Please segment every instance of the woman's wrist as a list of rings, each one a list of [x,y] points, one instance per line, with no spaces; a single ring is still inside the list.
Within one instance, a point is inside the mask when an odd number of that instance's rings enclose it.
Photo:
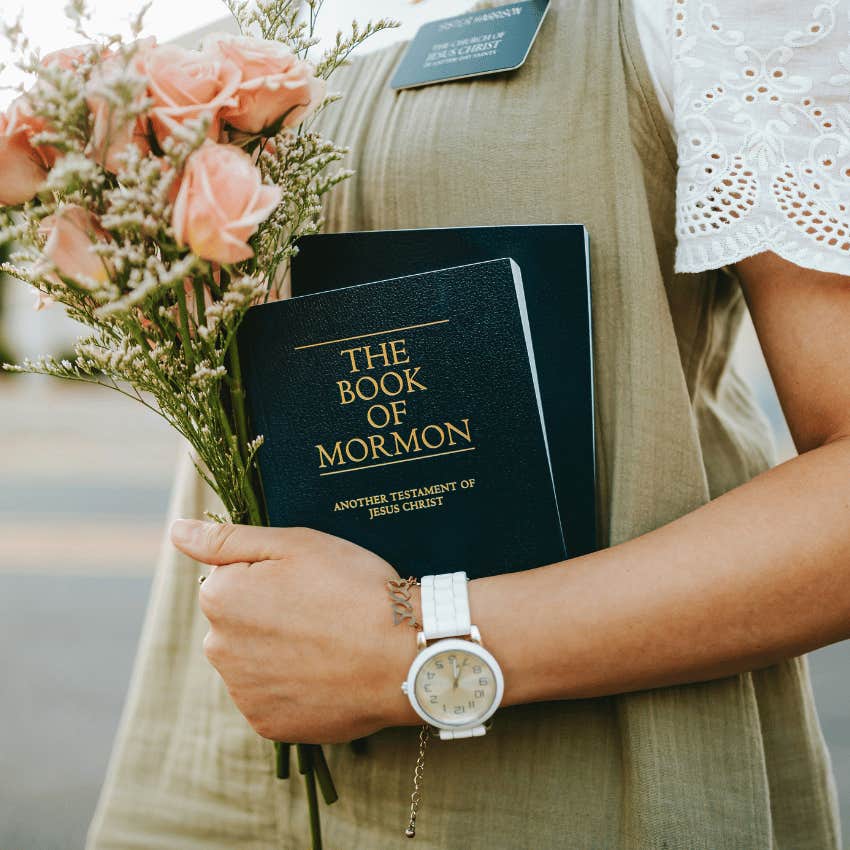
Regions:
[[[532,700],[533,696],[526,696],[529,684],[522,675],[523,663],[520,657],[522,649],[518,642],[510,637],[511,631],[504,614],[512,606],[504,604],[505,594],[514,592],[507,584],[516,580],[516,575],[483,578],[470,581],[469,590],[471,620],[480,630],[484,646],[495,654],[505,675],[505,692],[503,706]],[[421,720],[402,691],[401,685],[418,650],[416,639],[417,631],[405,621],[388,629],[386,664],[389,679],[383,704],[388,710],[383,726],[397,726],[419,724]],[[416,622],[422,624],[420,587],[412,587],[410,600]],[[387,622],[393,622],[389,597]]]
[[[523,616],[518,610],[523,594],[521,587],[530,574],[526,572],[476,579],[469,582],[469,594],[471,621],[479,628],[484,646],[495,655],[504,673],[505,691],[502,704],[507,705],[535,701],[535,685],[528,674],[536,666],[523,656],[525,651],[521,640],[517,640],[516,620]],[[401,685],[418,650],[416,639],[417,631],[406,622],[388,626],[386,661],[388,680],[384,701],[387,711],[383,726],[417,725],[421,720],[402,691]],[[411,590],[411,603],[416,621],[422,623],[420,588],[414,586]],[[393,623],[389,598],[387,604],[387,623]],[[505,603],[506,598],[512,600],[510,604]]]
[[[383,709],[382,726],[388,727],[420,724],[421,720],[412,707],[401,686],[406,679],[411,664],[418,650],[417,643],[418,631],[406,619],[394,625],[391,600],[385,588],[381,588],[386,597],[386,614],[385,669],[387,673],[386,688],[380,703]],[[410,602],[416,622],[421,624],[421,611],[420,592],[417,585],[410,588]]]
[[[505,687],[502,706],[527,703],[549,698],[544,672],[546,668],[545,660],[535,649],[535,636],[539,631],[538,616],[546,616],[538,610],[536,617],[532,594],[540,593],[539,582],[545,580],[544,571],[554,569],[548,568],[491,576],[471,581],[469,587],[471,620],[479,629],[483,645],[496,657],[503,672]]]
[[[519,701],[516,697],[519,674],[513,652],[508,650],[504,632],[503,617],[505,605],[499,601],[503,596],[503,590],[506,576],[492,576],[472,580],[469,584],[470,612],[471,620],[479,629],[483,645],[496,657],[503,672],[505,687],[502,705],[510,705]],[[511,641],[511,645],[516,645],[516,641]]]

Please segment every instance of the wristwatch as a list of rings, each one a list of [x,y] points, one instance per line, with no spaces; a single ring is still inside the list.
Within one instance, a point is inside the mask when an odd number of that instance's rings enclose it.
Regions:
[[[483,736],[486,730],[484,724],[501,704],[504,688],[503,674],[494,656],[483,647],[478,627],[471,625],[466,572],[426,576],[421,579],[422,630],[417,637],[419,651],[402,686],[416,712],[425,722],[438,728],[443,740]]]

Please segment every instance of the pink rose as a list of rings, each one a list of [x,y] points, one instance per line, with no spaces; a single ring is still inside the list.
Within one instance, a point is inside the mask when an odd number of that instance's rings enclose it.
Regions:
[[[0,205],[16,205],[31,200],[38,192],[44,182],[49,165],[43,150],[32,145],[30,141],[32,135],[40,129],[22,97],[18,97],[10,106],[5,113],[0,113],[0,176]]]
[[[54,51],[44,56],[41,61],[41,65],[45,67],[57,66],[64,70],[75,70],[80,65],[91,55],[97,51],[97,45],[90,43],[86,43]],[[105,48],[100,51],[101,58],[105,58],[111,55],[111,51]]]
[[[258,133],[265,128],[273,125],[283,117],[283,126],[290,127],[303,121],[322,101],[325,91],[325,82],[315,77],[313,67],[293,54],[289,48],[278,42],[253,38],[215,34],[204,39],[204,49],[220,55],[240,68],[242,81],[238,89],[238,104],[223,108],[221,118],[237,129],[251,133]]]
[[[90,212],[77,205],[70,204],[60,208],[57,212],[42,221],[38,230],[46,239],[43,251],[44,258],[58,274],[85,288],[91,288],[108,280],[109,274],[103,260],[93,249],[96,244],[107,240],[107,235]]]
[[[144,65],[149,81],[149,94],[153,101],[151,112],[151,123],[157,139],[161,141],[171,135],[177,127],[189,120],[208,117],[211,122],[208,136],[213,139],[219,138],[220,113],[223,108],[237,105],[236,92],[240,82],[240,70],[231,62],[218,55],[189,50],[172,45],[158,46],[146,53]]]
[[[223,264],[232,264],[253,257],[253,252],[247,241],[281,201],[280,187],[264,185],[260,173],[246,152],[234,146],[206,143],[188,158],[181,185],[174,205],[172,221],[177,239],[181,245],[188,244],[192,251],[202,258]]]
[[[92,115],[92,134],[87,151],[88,155],[110,172],[117,173],[121,166],[121,157],[132,143],[143,157],[151,151],[148,139],[149,126],[147,118],[141,114],[134,119],[119,116],[108,98],[109,89],[116,81],[127,75],[128,71],[143,76],[148,53],[155,48],[155,38],[140,40],[130,47],[131,53],[128,57],[112,55],[96,66],[88,85],[87,102]],[[133,106],[141,106],[147,95],[144,84],[140,86],[133,99]]]
[[[52,167],[58,159],[62,156],[62,152],[52,145],[42,144],[36,145],[32,144],[32,135],[48,131],[50,127],[46,120],[34,113],[27,92],[14,100],[9,108],[9,113],[14,116],[14,123],[22,128],[27,134],[33,148],[41,158],[48,169]]]
[[[12,205],[22,203],[33,198],[42,184],[47,172],[61,155],[60,151],[50,145],[33,145],[31,140],[34,135],[48,130],[49,126],[43,118],[34,114],[28,96],[24,94],[15,99],[4,115],[0,115],[0,173],[3,177],[0,187],[0,205]],[[94,45],[80,45],[48,53],[40,62],[45,68],[58,67],[72,72],[87,56]],[[109,51],[104,50],[101,55],[109,55]]]

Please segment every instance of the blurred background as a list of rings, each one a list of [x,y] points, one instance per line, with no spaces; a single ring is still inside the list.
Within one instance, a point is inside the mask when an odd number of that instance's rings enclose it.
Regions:
[[[0,374],[0,850],[79,850],[83,845],[117,727],[159,547],[162,543],[171,481],[182,444],[157,416],[113,392],[48,379]],[[57,307],[35,313],[33,292],[16,281],[0,278],[0,361],[16,361],[47,352],[60,356],[70,351],[78,330]],[[850,646],[840,643],[809,656],[819,712],[836,769],[844,823],[850,825]],[[194,0],[190,5],[154,0],[147,18],[147,31],[194,47],[202,32],[233,28],[217,0]],[[793,448],[753,331],[748,324],[735,355],[755,389],[773,429],[780,458],[791,457]],[[65,0],[39,0],[23,9],[23,25],[35,44],[48,51],[80,41],[66,25],[62,11]],[[457,12],[457,0],[437,0],[404,9],[401,0],[357,0],[357,18],[405,15],[406,29],[384,35],[382,41],[398,38],[425,20]],[[94,3],[99,30],[119,31],[138,4],[130,0]],[[343,0],[326,0],[321,35],[329,36],[353,13]],[[5,86],[18,80],[9,69],[0,78]],[[15,95],[0,89],[0,109]],[[9,60],[5,46],[0,42],[0,63]],[[11,22],[4,3],[3,20]]]

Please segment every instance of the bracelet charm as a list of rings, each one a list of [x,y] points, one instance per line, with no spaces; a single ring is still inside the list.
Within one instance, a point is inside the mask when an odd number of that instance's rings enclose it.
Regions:
[[[393,616],[393,624],[397,625],[403,622],[408,622],[416,631],[422,631],[422,625],[417,621],[411,600],[411,589],[419,584],[418,580],[412,577],[404,579],[387,579],[386,584],[391,601]]]

